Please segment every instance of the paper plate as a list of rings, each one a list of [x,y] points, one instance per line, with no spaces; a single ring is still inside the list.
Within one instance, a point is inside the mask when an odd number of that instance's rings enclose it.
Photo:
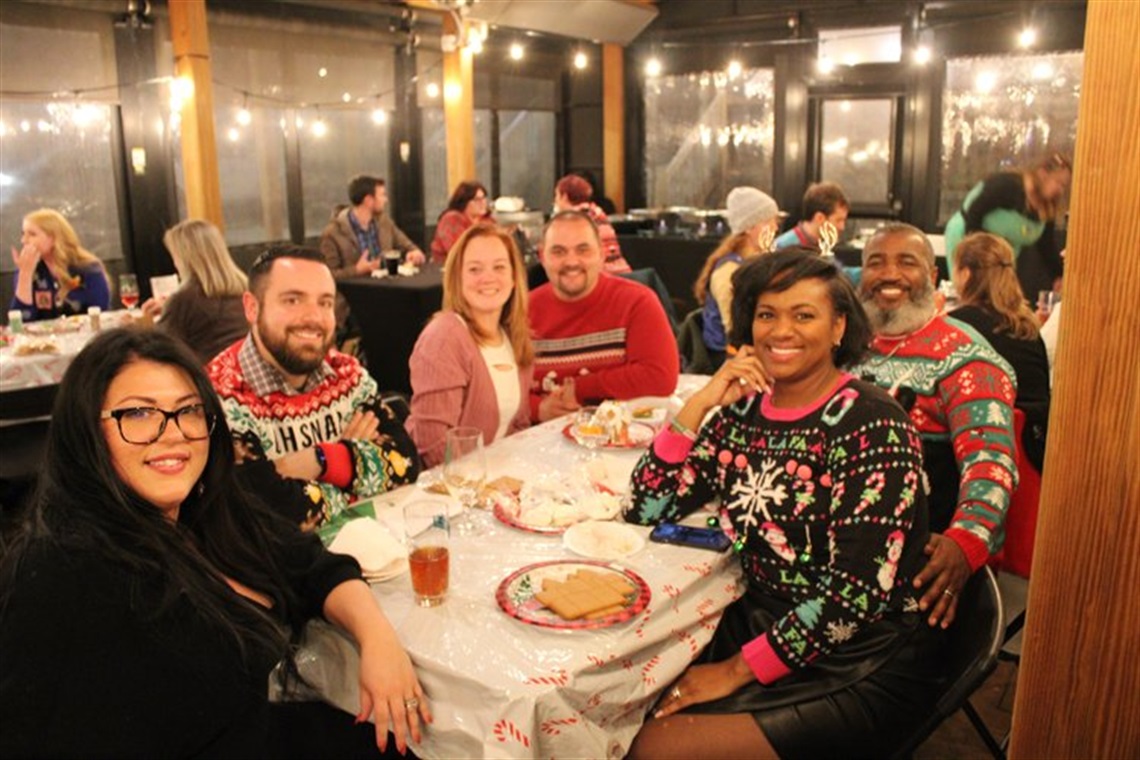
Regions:
[[[376,583],[386,581],[400,576],[408,572],[409,568],[408,560],[405,558],[401,558],[388,566],[374,573],[362,572],[363,579],[369,583]]]
[[[598,450],[616,450],[644,448],[652,441],[656,434],[656,430],[650,425],[640,422],[632,422],[629,427],[629,436],[630,442],[626,444],[607,443],[597,447]],[[573,435],[573,428],[576,423],[569,423],[562,431],[564,436],[575,443],[581,445]]]
[[[569,526],[553,526],[555,525],[541,526],[533,525],[523,522],[509,512],[502,503],[497,502],[494,506],[493,511],[494,516],[501,522],[513,528],[524,531],[538,534],[555,535],[563,534]]]
[[[511,616],[525,623],[542,627],[570,630],[605,628],[629,621],[646,609],[651,598],[651,592],[648,585],[640,576],[618,565],[600,561],[578,560],[559,560],[532,564],[515,571],[501,582],[496,593],[496,600],[502,610]],[[592,619],[566,620],[544,607],[533,596],[542,589],[542,581],[547,578],[560,580],[580,569],[585,569],[620,575],[634,586],[635,591],[627,596],[625,606],[619,611],[604,617]]]
[[[605,521],[588,520],[574,525],[565,531],[563,538],[564,546],[576,554],[594,559],[605,560],[617,560],[631,556],[644,549],[645,541],[642,535],[630,525]]]

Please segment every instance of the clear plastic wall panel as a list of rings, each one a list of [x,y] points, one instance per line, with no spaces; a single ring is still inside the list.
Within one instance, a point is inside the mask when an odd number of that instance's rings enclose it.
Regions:
[[[822,180],[835,182],[842,186],[852,205],[886,206],[889,202],[894,101],[888,98],[853,100],[825,100],[822,105],[820,142],[821,156],[820,168]]]
[[[555,113],[547,111],[500,111],[499,116],[500,181],[500,195],[523,197],[528,209],[546,209],[552,203],[555,180]]]
[[[105,260],[123,257],[115,179],[113,141],[118,87],[111,13],[9,1],[0,3],[0,119],[0,245],[5,253],[0,257],[0,272],[15,271],[8,249],[19,245],[23,215],[44,206],[62,211],[75,228],[83,245]],[[45,51],[67,51],[46,56]],[[126,82],[124,86],[148,86]]]
[[[992,172],[1029,166],[1053,152],[1060,152],[1072,158],[1075,145],[1083,60],[1082,52],[959,58],[948,60],[943,98],[942,167],[939,221],[944,224],[957,210],[972,187]]]
[[[746,69],[734,78],[725,72],[705,72],[651,78],[645,84],[645,166],[648,204],[655,207],[682,206],[722,208],[729,189],[741,185],[751,185],[770,192],[772,186],[774,133],[773,69]]]
[[[848,66],[870,63],[898,63],[901,59],[902,46],[900,26],[833,29],[823,29],[819,30],[818,59]]]
[[[358,110],[322,112],[319,122],[315,120],[300,130],[300,157],[304,202],[305,236],[310,237],[319,236],[336,206],[349,203],[347,187],[350,178],[359,174],[368,174],[388,180],[389,127],[386,110],[383,117],[374,112]],[[399,199],[389,186],[390,208],[399,206]]]
[[[113,120],[117,119],[116,106],[92,103],[11,101],[0,101],[0,240],[4,247],[4,255],[0,257],[0,269],[5,272],[15,271],[7,250],[20,244],[22,217],[32,210],[45,207],[56,209],[66,217],[75,229],[83,246],[106,261],[123,257],[113,159]]]
[[[285,130],[289,128],[283,111],[270,108],[251,109],[250,124],[240,127],[228,126],[218,134],[217,150],[226,240],[231,246],[287,239],[289,235],[285,177]]]
[[[454,188],[449,185],[447,173],[447,145],[444,112],[442,107],[422,108],[423,167],[425,223],[432,226],[445,208]],[[489,110],[477,109],[474,113],[474,127],[477,176],[468,178],[482,182],[488,189],[488,194],[493,194],[492,181],[492,114]]]

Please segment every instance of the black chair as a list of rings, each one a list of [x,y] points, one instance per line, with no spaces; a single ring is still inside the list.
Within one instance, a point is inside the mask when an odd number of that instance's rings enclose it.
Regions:
[[[0,524],[7,525],[15,522],[19,517],[30,495],[35,489],[46,446],[51,411],[58,385],[53,384],[4,392],[0,399]]]
[[[654,290],[660,301],[670,324],[672,331],[676,336],[678,328],[678,322],[674,305],[667,288],[655,268],[647,267],[619,274],[620,277],[638,282]]]
[[[678,350],[681,361],[681,372],[691,374],[711,374],[715,371],[706,345],[703,338],[703,308],[697,308],[690,312],[682,323],[677,333]]]
[[[990,568],[986,567],[973,575],[960,594],[955,619],[949,631],[948,647],[945,653],[948,683],[946,690],[925,722],[916,728],[900,750],[895,754],[895,758],[907,758],[949,717],[961,708],[995,757],[1004,759],[1004,752],[994,739],[969,701],[970,696],[980,687],[996,667],[999,653],[1006,637],[1000,593],[996,580]]]

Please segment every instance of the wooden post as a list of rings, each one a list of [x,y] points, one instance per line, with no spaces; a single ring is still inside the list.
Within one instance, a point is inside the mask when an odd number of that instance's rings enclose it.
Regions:
[[[210,62],[205,0],[169,0],[169,17],[177,80],[190,83],[181,107],[181,140],[187,208],[190,217],[208,220],[224,230],[217,157]]]
[[[472,52],[464,45],[457,44],[456,50],[443,53],[443,95],[444,101],[449,195],[460,181],[475,179],[473,80]],[[448,13],[443,16],[443,35],[453,35],[460,42],[465,38],[462,20],[458,23],[454,14]],[[490,178],[480,178],[486,184]]]
[[[625,114],[624,93],[624,49],[619,45],[608,43],[603,45],[603,150],[605,195],[611,199],[620,213],[625,211],[625,163],[624,118]]]
[[[1140,361],[1136,356],[1140,331],[1140,218],[1130,209],[1135,188],[1140,187],[1140,48],[1140,3],[1089,0],[1061,329],[1025,639],[1013,715],[1011,758],[1140,758],[1140,425]]]

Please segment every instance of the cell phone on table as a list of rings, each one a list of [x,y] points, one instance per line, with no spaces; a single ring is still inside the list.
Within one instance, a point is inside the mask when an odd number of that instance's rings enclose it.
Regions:
[[[696,527],[671,523],[660,523],[652,531],[649,537],[651,541],[680,545],[720,552],[727,550],[732,544],[731,540],[721,529]]]

